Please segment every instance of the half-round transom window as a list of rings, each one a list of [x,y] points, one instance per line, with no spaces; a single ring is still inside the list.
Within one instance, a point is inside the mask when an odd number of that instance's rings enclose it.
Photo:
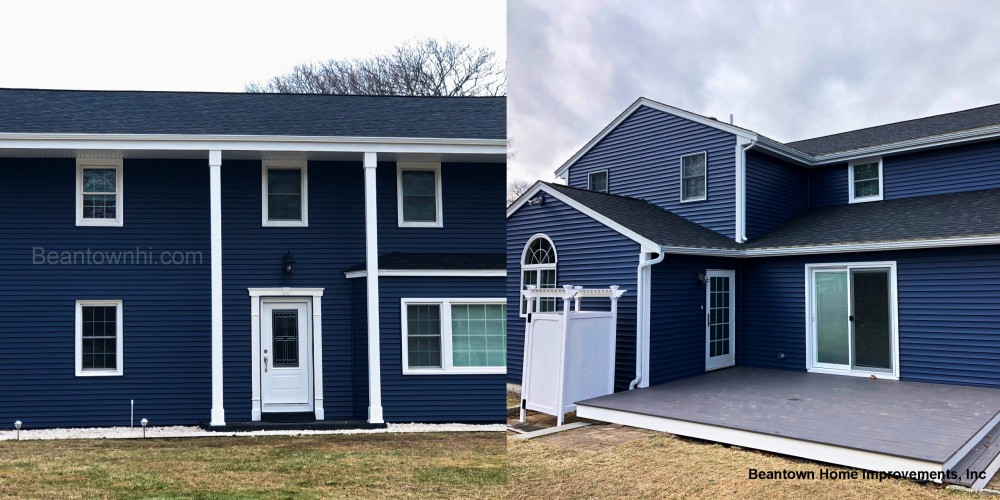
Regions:
[[[523,265],[556,264],[556,259],[555,252],[551,242],[545,236],[539,236],[532,240],[529,244],[524,254]]]
[[[552,242],[546,235],[540,234],[534,236],[525,247],[522,260],[521,285],[522,290],[531,285],[541,288],[556,288],[556,278],[557,254]],[[556,298],[536,298],[532,309],[536,312],[550,312],[556,310]],[[519,313],[523,316],[527,314],[527,300],[522,298]]]

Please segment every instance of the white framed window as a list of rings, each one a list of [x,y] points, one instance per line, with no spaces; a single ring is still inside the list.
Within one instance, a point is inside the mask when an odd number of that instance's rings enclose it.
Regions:
[[[92,226],[119,227],[123,226],[123,159],[118,159],[77,158],[76,187],[76,226]]]
[[[608,193],[609,189],[608,178],[608,171],[607,169],[599,171],[588,173],[588,190],[597,192]]]
[[[443,227],[443,216],[441,166],[440,162],[397,162],[397,193],[398,227]]]
[[[401,302],[402,348],[402,368],[404,374],[422,375],[445,374],[506,374],[506,300],[501,298],[478,299],[474,298],[411,299],[405,297]]]
[[[533,285],[539,288],[556,288],[557,279],[557,263],[558,259],[555,245],[549,237],[543,234],[536,234],[531,237],[522,251],[521,280],[520,290],[526,290],[528,285]],[[551,312],[556,310],[556,299],[552,297],[535,298],[535,303],[532,309],[536,312]],[[524,318],[527,314],[527,298],[520,298],[519,315]]]
[[[700,201],[707,199],[707,151],[683,156],[680,159],[680,202],[686,202]]]
[[[308,227],[308,185],[307,162],[298,160],[288,161],[272,161],[262,161],[262,226],[269,227]]]
[[[865,262],[809,264],[805,265],[807,342],[806,347],[807,369],[813,372],[867,377],[875,374],[878,378],[899,379],[898,299],[896,261]]]
[[[77,300],[75,307],[75,376],[121,376],[123,372],[123,300]]]
[[[851,162],[849,166],[849,191],[850,193],[849,202],[852,203],[872,201],[878,201],[883,199],[883,171],[881,158],[858,161]]]

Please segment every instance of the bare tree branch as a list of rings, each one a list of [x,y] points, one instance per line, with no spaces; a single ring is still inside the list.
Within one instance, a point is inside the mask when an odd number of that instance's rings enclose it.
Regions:
[[[332,60],[320,63],[307,63],[296,65],[290,73],[274,77],[264,82],[252,82],[245,86],[245,92],[264,93],[310,93],[368,95],[463,96],[497,96],[506,94],[506,74],[504,64],[497,60],[495,51],[482,47],[475,48],[467,44],[426,39],[397,46],[391,53],[371,57],[366,59]]]
[[[533,183],[523,180],[514,180],[508,185],[506,197],[506,204],[508,207],[514,203],[517,199],[531,187]]]

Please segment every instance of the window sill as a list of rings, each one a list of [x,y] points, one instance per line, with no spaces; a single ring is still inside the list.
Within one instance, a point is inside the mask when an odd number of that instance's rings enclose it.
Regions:
[[[416,369],[403,368],[403,375],[494,375],[502,375],[506,374],[506,367],[481,367],[479,368],[472,367],[468,368],[454,368],[446,370],[444,369],[424,368]]]
[[[79,370],[75,373],[77,377],[105,377],[122,376],[123,372],[119,370]]]
[[[707,200],[707,196],[699,198],[683,199],[680,200],[679,203],[689,203],[696,202],[705,201]]]
[[[443,228],[443,223],[439,222],[399,222],[397,227],[404,228]]]
[[[262,227],[308,227],[308,221],[262,221]]]
[[[883,197],[881,195],[877,196],[874,196],[858,198],[851,198],[849,201],[850,204],[867,202],[878,201],[882,201]]]
[[[75,226],[88,227],[123,227],[123,221],[120,219],[78,219]]]

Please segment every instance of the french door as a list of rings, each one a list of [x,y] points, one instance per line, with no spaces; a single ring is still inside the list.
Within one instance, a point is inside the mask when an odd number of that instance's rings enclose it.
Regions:
[[[706,371],[727,367],[735,365],[735,271],[729,270],[707,270],[706,278]]]
[[[898,344],[896,330],[894,262],[833,266],[814,266],[810,271],[810,325],[811,367],[816,371],[833,370],[851,374],[884,373],[898,375],[897,358]]]

